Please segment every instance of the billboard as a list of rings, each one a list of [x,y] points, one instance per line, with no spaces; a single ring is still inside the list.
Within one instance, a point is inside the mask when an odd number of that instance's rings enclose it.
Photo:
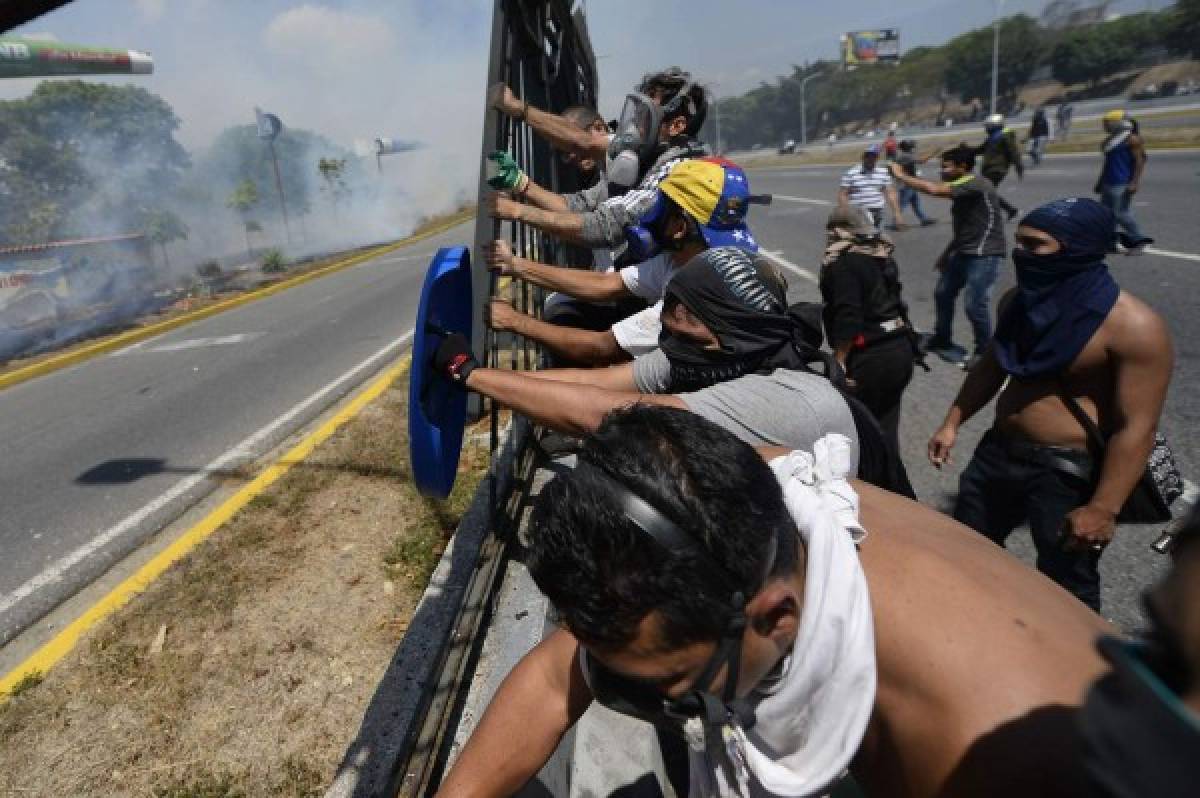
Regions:
[[[0,78],[111,74],[152,74],[154,61],[150,55],[138,51],[103,48],[15,37],[0,38]]]
[[[850,32],[841,37],[842,66],[852,67],[865,64],[886,63],[896,63],[900,60],[899,29],[880,29]]]

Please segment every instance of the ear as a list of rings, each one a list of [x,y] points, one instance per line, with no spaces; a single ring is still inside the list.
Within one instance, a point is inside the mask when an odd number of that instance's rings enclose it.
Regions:
[[[801,600],[794,587],[784,580],[777,580],[767,585],[752,599],[747,607],[751,627],[757,635],[787,644],[795,638],[799,628]]]

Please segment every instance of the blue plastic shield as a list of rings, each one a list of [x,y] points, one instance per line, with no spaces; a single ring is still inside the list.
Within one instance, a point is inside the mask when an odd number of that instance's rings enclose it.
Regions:
[[[446,498],[454,485],[466,420],[467,392],[431,369],[430,361],[444,335],[451,332],[461,332],[470,340],[472,332],[472,294],[469,250],[465,247],[442,247],[435,256],[427,273],[421,293],[414,333],[409,391],[409,433],[411,466],[415,484],[423,495]]]

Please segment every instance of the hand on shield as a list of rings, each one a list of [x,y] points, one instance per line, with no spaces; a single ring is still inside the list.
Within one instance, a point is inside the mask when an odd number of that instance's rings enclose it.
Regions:
[[[453,333],[446,336],[439,345],[432,358],[432,366],[436,372],[445,376],[456,384],[464,384],[471,371],[478,367],[479,363],[471,350],[470,343],[462,333]]]

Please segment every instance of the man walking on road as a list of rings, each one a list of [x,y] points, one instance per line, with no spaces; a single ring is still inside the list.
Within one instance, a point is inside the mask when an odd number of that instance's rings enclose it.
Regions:
[[[1039,107],[1035,112],[1032,119],[1028,137],[1030,145],[1030,154],[1034,165],[1040,165],[1050,133],[1049,122],[1044,107]]]
[[[1098,612],[1101,605],[1098,560],[1115,533],[1115,518],[1146,470],[1173,365],[1172,342],[1164,320],[1141,301],[1119,289],[1104,263],[1113,213],[1091,199],[1071,198],[1052,201],[1028,214],[1017,229],[1014,256],[1018,285],[1004,300],[993,344],[970,372],[942,425],[929,442],[928,455],[935,468],[947,463],[960,426],[999,394],[994,425],[981,441],[960,480],[955,518],[1002,545],[1013,529],[1027,519],[1038,552],[1037,567]],[[1097,427],[1105,438],[1104,451],[1089,451],[1087,426]]]
[[[840,207],[855,206],[864,208],[871,216],[877,229],[882,229],[884,205],[890,207],[895,224],[899,226],[901,215],[895,188],[887,168],[877,165],[882,146],[873,143],[864,151],[861,164],[848,169],[842,177],[837,201]]]
[[[1134,123],[1123,110],[1115,110],[1106,114],[1103,119],[1104,130],[1109,134],[1102,146],[1104,161],[1102,172],[1097,181],[1095,190],[1100,196],[1100,201],[1114,213],[1113,236],[1109,252],[1116,252],[1119,235],[1118,226],[1125,229],[1126,255],[1140,255],[1153,240],[1142,232],[1131,212],[1132,199],[1138,190],[1145,165],[1146,157],[1143,141],[1136,131]]]
[[[1000,185],[1007,175],[1010,168],[1015,169],[1019,179],[1023,179],[1024,170],[1021,151],[1014,131],[1004,125],[1004,117],[1000,114],[992,114],[985,119],[985,130],[987,137],[983,143],[973,148],[975,155],[982,158],[980,173],[998,189]],[[997,193],[998,202],[1010,221],[1017,215],[1018,210]]]
[[[934,153],[919,155],[915,152],[915,142],[909,138],[899,142],[899,154],[895,160],[909,177],[919,177],[919,166],[932,157]],[[901,211],[910,205],[922,226],[928,226],[934,224],[936,220],[925,215],[922,208],[917,190],[905,184],[901,183],[898,190],[899,204]],[[901,224],[901,219],[897,216],[896,225]]]
[[[941,170],[942,182],[932,182],[906,174],[899,164],[892,164],[892,175],[901,183],[923,193],[952,200],[953,239],[937,262],[940,274],[935,291],[936,317],[934,334],[926,343],[926,349],[947,361],[967,367],[982,354],[991,336],[990,293],[1006,250],[1004,224],[995,187],[988,179],[973,174],[975,156],[972,148],[961,146],[943,153]],[[965,310],[974,332],[974,353],[968,362],[966,349],[953,342],[952,331],[956,298],[966,287]]]

